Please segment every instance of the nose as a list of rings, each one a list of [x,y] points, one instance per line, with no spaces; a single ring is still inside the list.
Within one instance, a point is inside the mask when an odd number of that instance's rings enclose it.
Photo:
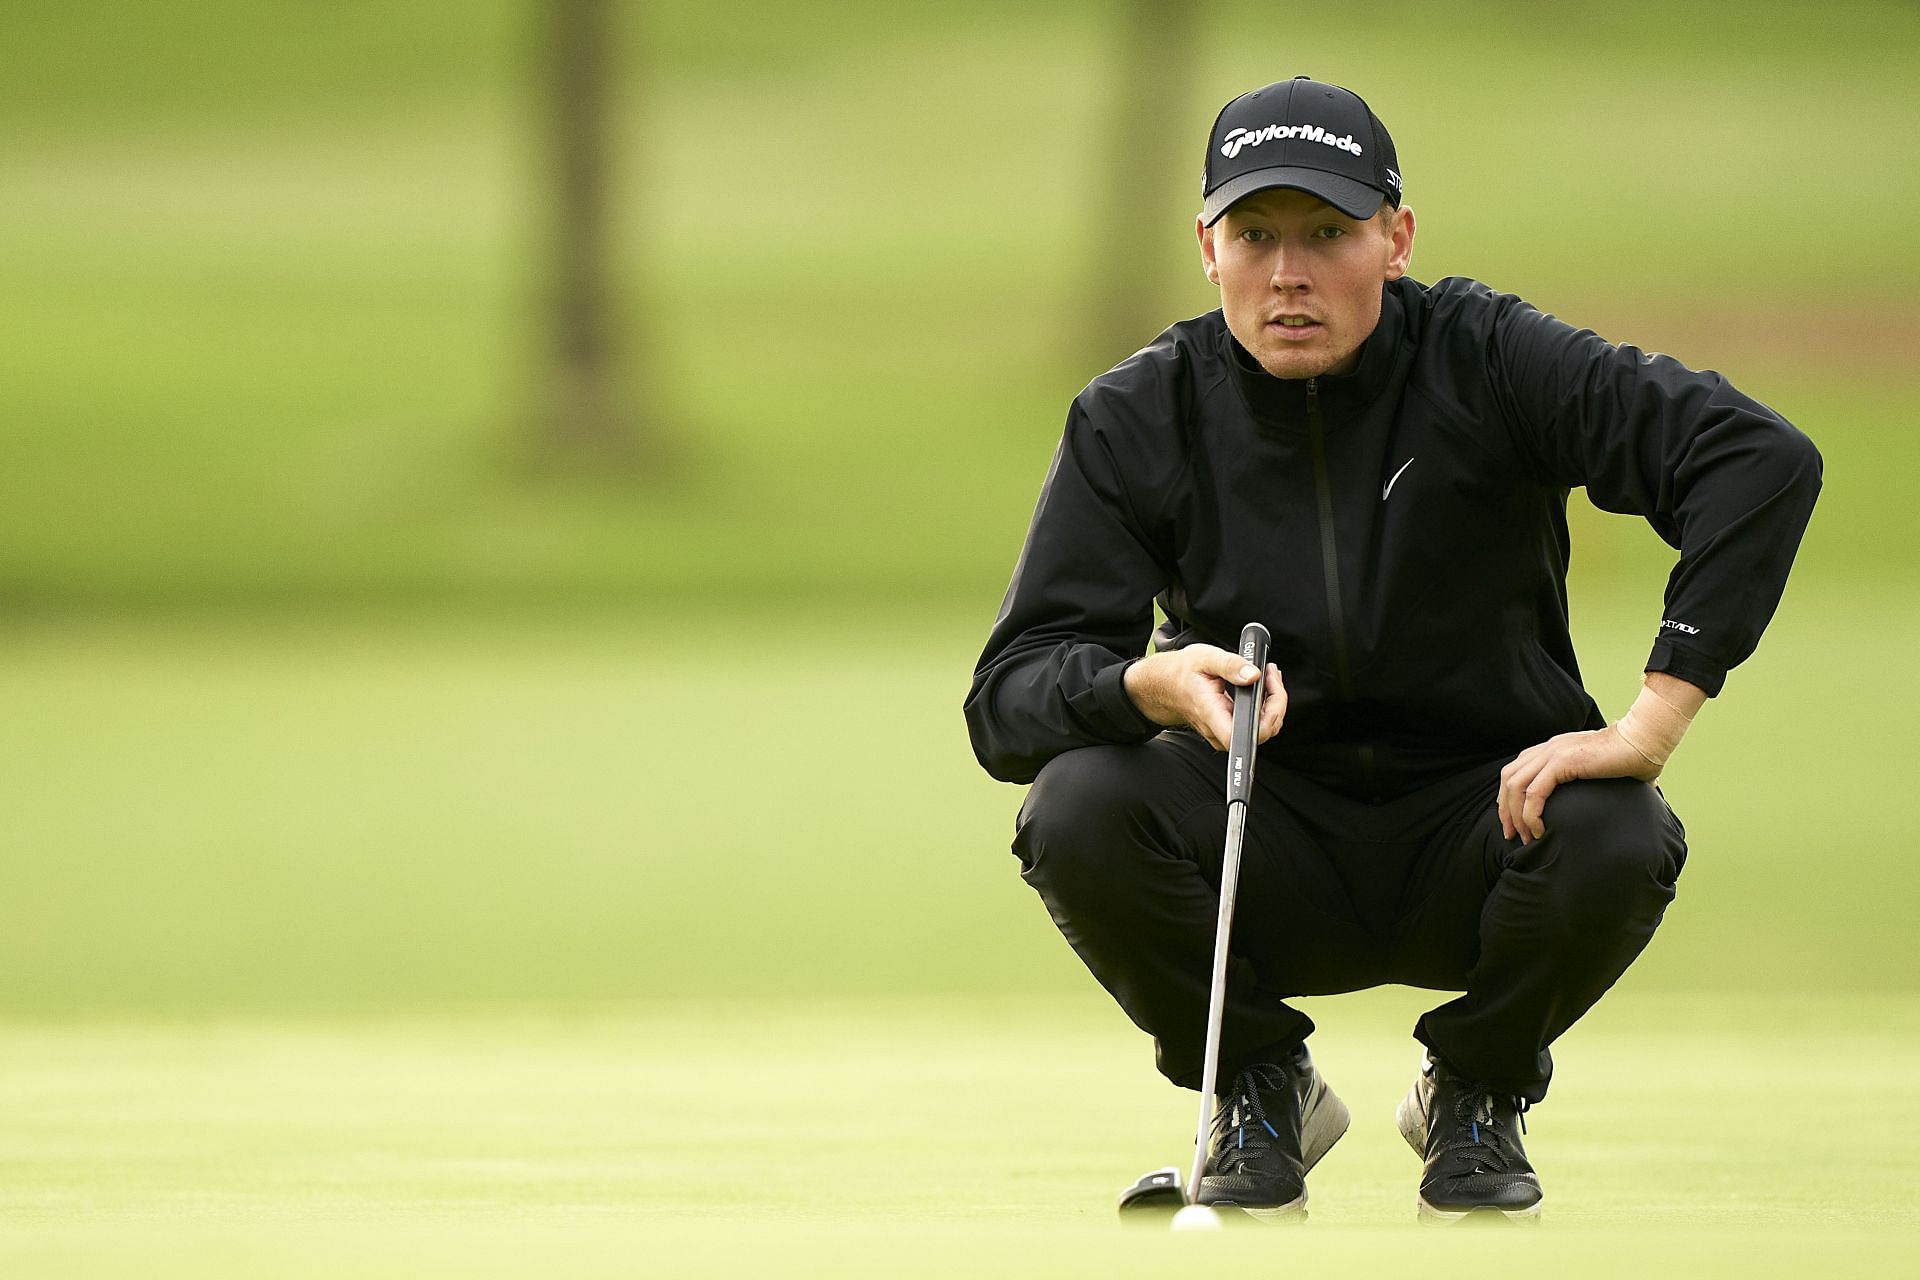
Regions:
[[[1304,292],[1310,289],[1311,283],[1306,270],[1307,254],[1303,245],[1293,241],[1283,241],[1274,248],[1272,259],[1273,269],[1270,283],[1275,292],[1282,293]]]

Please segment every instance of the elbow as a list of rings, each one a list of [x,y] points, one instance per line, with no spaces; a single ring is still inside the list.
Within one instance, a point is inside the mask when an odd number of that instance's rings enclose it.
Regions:
[[[976,744],[975,753],[985,772],[996,781],[1013,784],[1023,785],[1031,783],[1038,775],[1040,766],[1023,757],[1007,754],[990,754],[982,750]]]
[[[1798,494],[1805,509],[1810,512],[1822,488],[1824,460],[1821,453],[1810,437],[1791,425],[1783,425],[1779,451],[1785,482],[1782,487]]]
[[[1816,490],[1819,485],[1823,469],[1823,458],[1819,449],[1808,435],[1786,420],[1775,415],[1777,425],[1770,442],[1777,457],[1798,476],[1807,478]]]
[[[976,760],[988,775],[998,781],[1014,783],[1029,783],[1038,771],[1038,765],[1030,767],[1028,761],[1019,754],[1008,750],[990,715],[990,700],[977,684],[970,692],[963,709],[969,740]]]
[[[975,757],[985,772],[996,781],[1017,784],[1031,783],[1039,772],[1040,764],[1023,755],[996,748],[977,734],[972,734],[972,744]]]
[[[996,780],[1005,781],[1006,762],[1003,754],[996,749],[990,733],[974,714],[970,705],[967,711],[967,725],[969,740],[974,757],[984,772]]]
[[[1765,433],[1753,438],[1755,447],[1750,455],[1755,468],[1754,475],[1767,492],[1791,500],[1810,511],[1821,489],[1824,461],[1819,449],[1806,434],[1776,415]]]
[[[1823,472],[1824,462],[1820,451],[1811,439],[1803,434],[1795,432],[1800,436],[1802,458],[1801,471],[1805,476],[1810,497],[1817,496],[1823,485]]]

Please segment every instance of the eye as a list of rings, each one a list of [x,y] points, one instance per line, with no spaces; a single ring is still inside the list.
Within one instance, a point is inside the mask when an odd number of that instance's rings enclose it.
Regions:
[[[1315,234],[1318,238],[1331,240],[1345,236],[1347,232],[1343,226],[1328,224],[1317,229]]]
[[[1250,227],[1242,230],[1239,234],[1240,239],[1250,242],[1260,242],[1269,239],[1269,234],[1264,228]]]

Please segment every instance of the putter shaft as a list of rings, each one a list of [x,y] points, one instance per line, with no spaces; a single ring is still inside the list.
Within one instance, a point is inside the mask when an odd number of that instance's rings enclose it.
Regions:
[[[1233,723],[1227,763],[1227,823],[1208,1004],[1201,1096],[1191,1177],[1185,1192],[1188,1204],[1197,1204],[1210,1144],[1210,1133],[1215,1112],[1229,948],[1247,814],[1256,759],[1258,726],[1263,700],[1269,633],[1260,623],[1250,622],[1242,629],[1239,656],[1262,674],[1251,686],[1235,686],[1233,697]]]
[[[1228,949],[1237,888],[1247,809],[1245,801],[1233,801],[1228,805],[1228,822],[1222,872],[1220,900],[1210,987],[1205,1055],[1194,1161],[1187,1191],[1188,1203],[1196,1203],[1209,1149],[1218,1080],[1219,1046],[1222,1030]]]

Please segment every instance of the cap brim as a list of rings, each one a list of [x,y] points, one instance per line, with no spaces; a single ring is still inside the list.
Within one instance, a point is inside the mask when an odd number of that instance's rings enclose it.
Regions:
[[[1251,171],[1229,180],[1204,197],[1201,215],[1204,224],[1211,226],[1237,201],[1256,192],[1276,188],[1296,189],[1320,198],[1351,217],[1365,219],[1377,212],[1385,197],[1379,189],[1339,174],[1304,167],[1273,167]]]

